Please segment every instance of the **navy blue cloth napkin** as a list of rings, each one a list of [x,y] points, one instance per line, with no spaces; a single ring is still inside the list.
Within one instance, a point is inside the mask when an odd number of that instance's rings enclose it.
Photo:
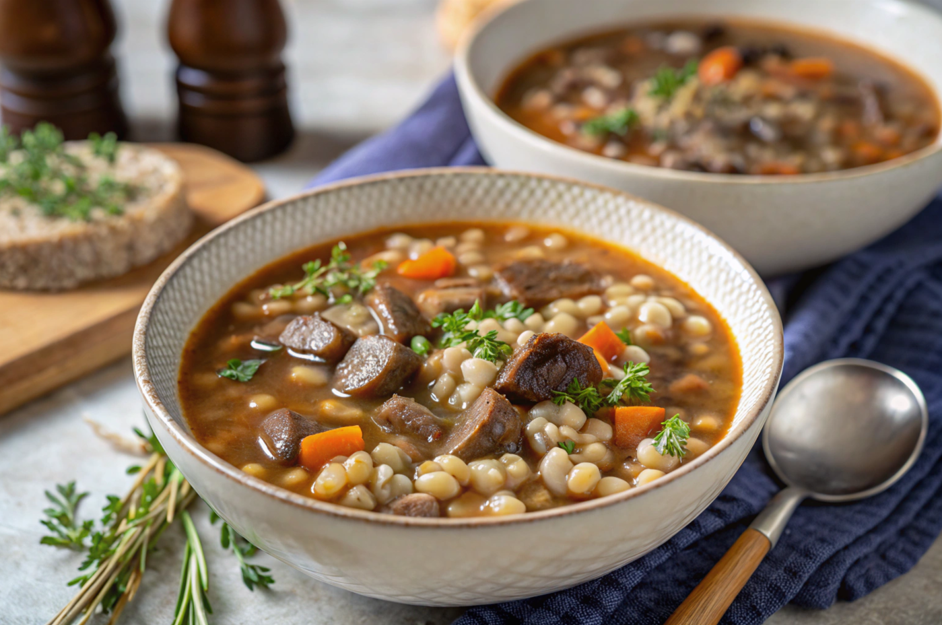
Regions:
[[[922,387],[929,404],[931,425],[925,449],[915,466],[897,485],[882,494],[857,503],[837,506],[808,503],[798,509],[779,544],[767,557],[722,621],[739,625],[760,623],[788,602],[823,609],[839,599],[853,601],[911,569],[942,530],[942,199],[938,199],[904,227],[873,245],[816,273],[775,280],[769,284],[784,310],[786,359],[783,385],[802,370],[822,360],[840,357],[867,357],[903,369]],[[690,525],[652,553],[606,576],[571,589],[532,599],[471,609],[458,621],[461,625],[516,623],[660,624],[704,576],[779,488],[760,452],[756,448],[717,500]],[[354,148],[312,182],[312,186],[343,178],[399,169],[483,164],[464,119],[453,78],[449,77],[436,88],[429,100],[399,126]]]

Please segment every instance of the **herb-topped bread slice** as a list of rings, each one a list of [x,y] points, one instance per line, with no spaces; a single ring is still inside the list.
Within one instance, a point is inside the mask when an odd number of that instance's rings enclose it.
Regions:
[[[102,138],[93,135],[88,141],[63,143],[61,133],[49,124],[41,124],[18,140],[0,129],[0,288],[27,290],[63,290],[91,281],[120,275],[169,251],[188,234],[194,218],[184,202],[182,173],[176,162],[156,150],[133,144],[117,143],[113,135]]]

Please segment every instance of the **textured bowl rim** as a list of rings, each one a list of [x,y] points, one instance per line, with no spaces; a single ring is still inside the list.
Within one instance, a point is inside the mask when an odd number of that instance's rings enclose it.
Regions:
[[[132,346],[132,362],[135,381],[151,413],[180,447],[208,468],[240,485],[283,503],[333,517],[401,527],[435,527],[448,529],[521,524],[594,511],[619,504],[675,482],[728,450],[753,424],[768,406],[776,391],[782,373],[784,353],[782,325],[777,307],[761,278],[741,255],[701,225],[669,209],[630,194],[603,186],[562,177],[480,167],[445,167],[402,171],[353,178],[333,183],[264,204],[241,215],[208,233],[177,257],[159,277],[145,299],[135,325]],[[210,452],[172,418],[159,398],[150,377],[145,346],[151,314],[174,275],[204,248],[210,245],[224,233],[254,219],[262,213],[295,203],[299,200],[356,186],[378,184],[405,178],[442,177],[453,176],[499,176],[543,179],[616,195],[643,204],[703,233],[739,262],[764,301],[772,322],[774,341],[772,351],[773,369],[761,388],[758,403],[722,440],[692,462],[648,484],[617,494],[545,510],[503,517],[441,518],[412,518],[355,509],[302,496],[247,474]]]
[[[470,66],[470,56],[484,33],[501,19],[505,13],[538,4],[541,0],[523,0],[519,2],[500,3],[486,10],[482,15],[462,37],[455,53],[454,66],[458,87],[462,97],[474,101],[491,121],[516,141],[553,156],[616,175],[632,174],[661,180],[700,183],[721,183],[729,185],[788,185],[835,182],[874,175],[909,166],[942,152],[942,130],[937,134],[934,143],[902,156],[875,164],[828,172],[796,174],[788,176],[694,172],[642,165],[609,158],[583,151],[549,139],[514,120],[499,108],[494,100],[480,84]],[[890,7],[898,11],[914,11],[923,19],[936,22],[942,33],[942,17],[926,6],[905,0],[859,0],[884,10]],[[923,74],[907,59],[901,55],[893,58],[921,78]],[[935,98],[936,107],[942,112],[942,93],[927,81],[927,86]],[[560,41],[560,32],[545,35],[543,46]],[[843,39],[847,39],[829,28],[815,27],[811,29]],[[500,75],[505,76],[521,59],[510,59]],[[623,24],[632,24],[627,18]],[[844,0],[818,0],[823,1],[848,1]]]

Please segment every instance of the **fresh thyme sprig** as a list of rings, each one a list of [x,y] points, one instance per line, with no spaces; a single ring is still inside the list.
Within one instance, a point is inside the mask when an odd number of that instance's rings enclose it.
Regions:
[[[250,557],[257,552],[257,547],[237,533],[230,525],[223,521],[220,536],[220,543],[223,549],[227,550],[231,548],[240,565],[243,582],[250,591],[254,591],[255,587],[268,588],[275,583],[273,578],[269,574],[270,568],[246,562],[246,558]],[[210,521],[213,525],[220,517],[211,509],[210,516]]]
[[[63,134],[52,125],[42,122],[32,130],[24,130],[19,140],[5,128],[0,129],[0,196],[19,197],[39,208],[42,214],[48,217],[64,217],[74,221],[90,220],[95,209],[101,209],[108,215],[122,214],[126,203],[137,196],[139,189],[136,185],[116,181],[112,176],[103,175],[93,182],[87,174],[86,164],[79,158],[65,150]],[[113,164],[119,146],[113,134],[97,138],[93,135],[90,139],[94,155]]]
[[[353,301],[353,293],[362,296],[374,287],[379,274],[388,267],[388,263],[382,260],[374,262],[367,270],[358,263],[352,263],[345,243],[341,241],[332,248],[330,260],[325,266],[320,259],[306,263],[302,266],[306,277],[297,283],[269,288],[269,295],[273,300],[298,294],[309,294],[319,293],[329,298],[332,296],[331,289],[335,287],[344,287],[348,292],[339,297],[336,303],[345,304]]]
[[[94,522],[89,519],[77,525],[76,510],[79,504],[88,494],[87,492],[77,492],[75,480],[65,485],[56,485],[57,495],[45,490],[45,495],[54,507],[45,509],[44,514],[50,518],[39,521],[51,531],[52,535],[43,536],[40,542],[43,544],[81,550],[85,548],[85,538],[89,536],[93,528]]]
[[[636,112],[630,108],[626,108],[616,112],[596,117],[584,123],[581,128],[582,132],[588,135],[595,136],[603,135],[611,133],[621,136],[625,136],[632,127],[638,122],[639,118]]]
[[[606,379],[602,381],[602,385],[611,387],[611,392],[605,397],[605,403],[610,406],[615,406],[621,403],[627,403],[633,401],[646,402],[650,400],[650,393],[654,392],[653,386],[646,380],[649,370],[648,364],[628,362],[624,366],[624,377],[620,380]]]
[[[661,424],[662,428],[655,437],[653,443],[655,448],[661,456],[668,455],[681,458],[687,454],[686,446],[689,436],[691,427],[676,414]]]
[[[492,330],[483,335],[476,329],[468,330],[467,326],[472,322],[479,322],[487,316],[477,301],[467,313],[460,309],[452,313],[441,313],[434,318],[431,323],[432,327],[439,328],[444,332],[439,345],[444,348],[465,344],[474,357],[496,362],[510,356],[513,352],[512,346],[498,339],[498,330]],[[522,314],[525,310],[516,312]]]
[[[659,69],[652,78],[651,88],[648,93],[653,96],[669,99],[675,94],[677,90],[687,82],[687,80],[696,75],[698,67],[698,63],[695,59],[691,59],[681,69],[676,69],[668,66],[664,66]]]
[[[552,401],[555,404],[561,406],[568,401],[574,404],[580,408],[588,415],[593,415],[601,409],[605,403],[605,399],[601,394],[596,386],[591,386],[583,387],[578,379],[572,379],[565,392],[553,391],[554,397]]]

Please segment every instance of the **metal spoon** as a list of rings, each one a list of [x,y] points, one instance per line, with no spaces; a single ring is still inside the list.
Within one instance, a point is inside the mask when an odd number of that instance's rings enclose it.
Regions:
[[[672,615],[664,625],[712,625],[718,622],[770,549],[775,546],[794,510],[807,497],[826,502],[846,502],[878,494],[900,479],[914,463],[923,446],[928,426],[928,412],[923,394],[912,379],[892,367],[861,359],[841,359],[824,362],[804,371],[784,388],[775,403],[763,434],[763,449],[774,471],[787,487],[775,496],[744,533]]]

